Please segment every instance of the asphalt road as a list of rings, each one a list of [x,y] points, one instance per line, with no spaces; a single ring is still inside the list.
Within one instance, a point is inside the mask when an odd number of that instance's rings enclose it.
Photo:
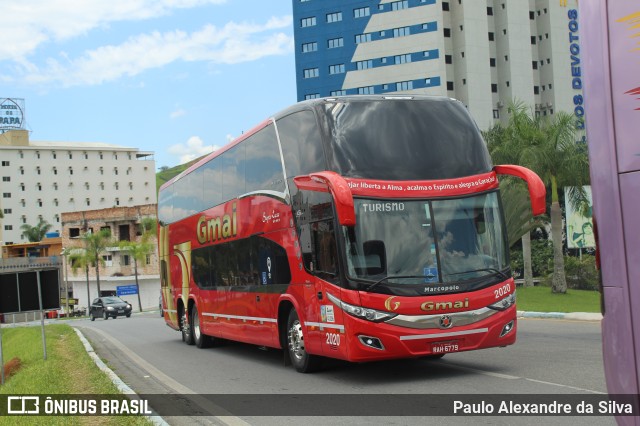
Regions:
[[[116,320],[74,321],[108,365],[138,394],[194,394],[186,403],[195,413],[215,406],[214,416],[165,417],[170,425],[193,424],[274,425],[307,423],[312,425],[339,424],[359,425],[384,424],[505,424],[538,425],[541,417],[487,416],[427,417],[410,404],[439,404],[451,397],[470,404],[484,399],[498,407],[499,402],[524,394],[523,402],[534,402],[546,394],[552,398],[582,398],[601,397],[606,391],[602,362],[600,322],[535,319],[519,319],[518,343],[510,347],[447,355],[439,361],[405,360],[358,364],[330,361],[324,370],[314,374],[301,374],[283,364],[283,352],[237,343],[228,343],[216,348],[201,349],[183,344],[179,333],[166,326],[158,314],[150,313]],[[613,416],[548,416],[543,418],[543,424],[574,425],[615,425]],[[263,400],[265,412],[272,412],[275,402],[286,405],[282,416],[258,416],[256,410],[243,409],[241,404],[219,404],[205,398],[211,394],[220,396],[217,402],[242,399],[237,396],[248,395],[245,403],[255,403],[258,396]],[[350,413],[349,408],[356,397],[361,408]],[[405,407],[409,416],[403,415]]]

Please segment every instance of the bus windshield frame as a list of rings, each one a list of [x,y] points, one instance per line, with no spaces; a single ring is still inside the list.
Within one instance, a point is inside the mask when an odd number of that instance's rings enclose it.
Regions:
[[[464,197],[441,199],[414,199],[410,200],[354,198],[357,219],[355,227],[342,227],[344,250],[345,275],[348,280],[372,291],[374,284],[380,291],[388,292],[390,287],[412,289],[432,294],[455,289],[462,291],[469,286],[479,288],[503,281],[510,272],[506,228],[501,212],[500,198],[496,190]]]

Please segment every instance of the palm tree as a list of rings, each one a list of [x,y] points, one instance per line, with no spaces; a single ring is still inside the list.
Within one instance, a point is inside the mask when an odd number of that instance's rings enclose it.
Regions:
[[[121,250],[126,251],[133,260],[135,280],[137,291],[140,312],[142,312],[140,289],[138,277],[138,262],[143,262],[146,260],[146,256],[155,250],[155,244],[149,241],[152,236],[156,235],[157,231],[157,220],[153,217],[146,217],[141,220],[140,225],[142,229],[141,242],[131,241],[121,241],[119,247],[120,245]]]
[[[106,248],[113,245],[110,229],[109,228],[105,228],[96,233],[88,232],[81,236],[84,246],[84,254],[86,257],[85,262],[94,266],[96,271],[96,277],[98,296],[101,294],[100,283],[100,265],[104,263],[101,254],[106,251]]]
[[[550,217],[551,221],[551,231],[554,250],[554,270],[552,280],[552,292],[557,293],[566,293],[566,280],[564,269],[562,214],[559,201],[559,189],[565,186],[579,187],[589,183],[589,173],[587,149],[585,145],[576,142],[576,133],[573,115],[563,112],[559,112],[549,117],[531,117],[526,106],[521,103],[516,103],[509,106],[510,117],[508,126],[511,130],[510,136],[520,135],[520,138],[510,137],[506,146],[495,152],[504,153],[504,148],[517,154],[517,164],[530,168],[540,176],[551,195]],[[574,191],[575,197],[568,202],[576,203],[581,197],[579,190]]]
[[[529,196],[523,181],[506,176],[500,180],[500,190],[503,204],[510,248],[520,239],[521,241],[523,256],[523,268],[524,288],[533,286],[533,279],[530,232],[534,229],[541,226],[548,220],[544,217],[534,217],[531,210]],[[519,164],[519,150],[513,146],[516,141],[528,140],[533,138],[532,131],[521,124],[523,123],[510,121],[507,127],[497,124],[483,133],[494,164]]]
[[[40,242],[51,228],[53,226],[46,221],[40,218],[37,225],[33,226],[24,223],[21,227],[22,232],[22,236],[26,237],[29,242]]]
[[[63,251],[63,256],[66,256],[68,264],[70,265],[73,273],[75,275],[78,269],[83,268],[85,271],[86,277],[87,299],[87,314],[89,313],[91,304],[90,291],[89,271],[89,267],[90,263],[86,254],[85,250],[81,248],[65,248]]]

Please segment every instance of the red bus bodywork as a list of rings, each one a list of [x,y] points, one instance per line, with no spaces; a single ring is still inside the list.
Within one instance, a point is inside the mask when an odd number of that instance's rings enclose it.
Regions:
[[[303,214],[285,201],[268,195],[255,194],[236,198],[159,228],[160,257],[164,265],[162,274],[165,321],[174,329],[183,330],[195,321],[199,329],[197,334],[286,350],[292,343],[288,324],[290,313],[294,309],[300,320],[306,354],[353,361],[362,361],[425,356],[440,356],[446,353],[512,345],[516,340],[515,285],[513,279],[506,275],[492,285],[470,291],[454,291],[455,284],[443,283],[425,286],[425,294],[417,296],[370,291],[377,283],[368,288],[349,288],[324,279],[304,264],[302,250],[303,242],[295,220]],[[393,181],[362,178],[344,177],[333,171],[321,171],[295,177],[291,182],[297,190],[331,194],[338,227],[353,227],[358,220],[354,208],[354,198],[393,200],[459,198],[498,191],[497,173],[515,175],[528,181],[534,215],[545,211],[544,186],[534,173],[519,166],[497,166],[488,172],[453,179]],[[252,237],[272,241],[285,250],[291,281],[284,285],[259,285],[260,277],[234,277],[222,287],[209,288],[197,284],[192,273],[192,251],[203,247],[243,240]],[[360,317],[359,309],[390,316],[374,321]],[[184,173],[186,174],[205,163],[207,159]],[[354,306],[358,315],[348,313]]]

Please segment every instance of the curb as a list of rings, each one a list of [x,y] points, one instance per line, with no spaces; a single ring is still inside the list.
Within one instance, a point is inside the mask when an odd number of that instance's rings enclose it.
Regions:
[[[521,311],[517,311],[517,318],[531,318],[554,319],[579,320],[582,321],[601,321],[603,317],[601,313],[594,313],[576,312],[572,313],[552,312],[541,312]]]
[[[77,334],[87,353],[92,359],[98,368],[104,372],[118,389],[123,394],[132,399],[139,399],[138,395],[118,376],[102,361],[96,353],[91,345],[80,330],[76,327],[72,327],[76,334]],[[150,422],[157,426],[170,426],[160,415],[155,415],[145,416]]]

